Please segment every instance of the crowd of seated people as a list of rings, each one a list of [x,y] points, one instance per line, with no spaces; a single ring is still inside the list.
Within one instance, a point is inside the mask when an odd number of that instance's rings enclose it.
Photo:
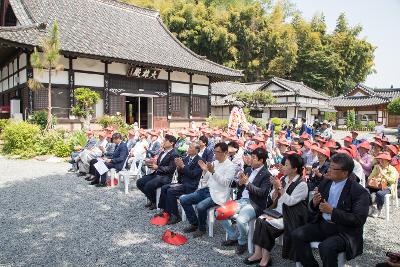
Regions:
[[[285,131],[276,133],[257,127],[230,128],[226,131],[216,128],[210,129],[204,125],[199,129],[177,131],[168,129],[147,131],[142,129],[129,131],[125,142],[120,133],[113,133],[106,129],[98,134],[99,140],[95,139],[92,131],[87,131],[88,143],[83,147],[77,147],[71,158],[72,167],[94,185],[101,187],[106,186],[107,173],[100,174],[95,167],[96,162],[103,161],[107,168],[119,171],[134,164],[142,170],[146,170],[135,184],[148,200],[144,207],[150,210],[160,210],[155,216],[169,215],[168,226],[182,222],[181,207],[187,218],[183,232],[199,239],[206,234],[208,210],[212,208],[223,206],[233,200],[235,209],[230,217],[219,220],[226,233],[226,239],[222,240],[221,246],[227,247],[234,246],[236,254],[241,255],[247,251],[248,242],[252,242],[255,248],[254,253],[243,258],[245,265],[271,266],[272,262],[271,252],[278,237],[283,240],[282,257],[300,263],[304,266],[319,266],[311,250],[310,242],[319,242],[318,249],[324,266],[337,266],[337,255],[343,251],[348,261],[363,253],[363,228],[368,216],[379,217],[386,201],[385,194],[397,194],[400,165],[398,147],[391,144],[385,136],[377,135],[371,140],[358,139],[358,133],[354,131],[343,139],[343,145],[334,139],[331,130],[325,125],[318,131],[310,133],[302,119],[301,134]],[[255,223],[253,240],[248,239],[250,223]],[[157,193],[159,188],[162,192],[157,204]]]

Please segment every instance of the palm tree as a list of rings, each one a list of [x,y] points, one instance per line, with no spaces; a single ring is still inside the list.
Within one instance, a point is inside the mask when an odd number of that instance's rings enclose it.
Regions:
[[[42,55],[38,52],[38,48],[35,47],[30,59],[32,67],[37,69],[39,72],[48,71],[48,110],[47,123],[46,130],[52,128],[52,103],[51,99],[52,77],[53,72],[56,72],[63,69],[63,65],[59,65],[60,56],[60,49],[61,45],[57,19],[53,24],[52,28],[47,37],[42,40],[40,50],[43,52]],[[33,78],[28,80],[28,86],[32,91],[44,89],[44,85],[38,81]]]

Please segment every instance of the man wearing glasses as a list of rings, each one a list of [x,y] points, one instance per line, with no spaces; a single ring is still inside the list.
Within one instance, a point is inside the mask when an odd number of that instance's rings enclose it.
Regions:
[[[183,230],[186,233],[194,232],[193,237],[196,238],[206,234],[206,228],[207,212],[209,208],[218,205],[222,205],[229,199],[230,191],[230,185],[234,179],[235,171],[235,165],[228,159],[228,145],[222,142],[215,145],[215,161],[211,163],[206,163],[200,159],[198,163],[203,172],[203,178],[201,179],[199,189],[191,194],[184,195],[180,197],[180,202],[186,214],[186,216],[190,224],[191,225]],[[192,205],[196,205],[198,214],[197,217]]]
[[[304,267],[310,267],[319,266],[311,251],[310,242],[320,242],[319,247],[319,251],[324,267],[338,266],[338,254],[342,252],[346,252],[346,259],[350,260],[363,253],[363,227],[366,221],[370,202],[370,198],[367,190],[358,183],[353,173],[354,165],[353,159],[345,153],[338,153],[331,158],[331,163],[325,178],[315,190],[315,194],[312,200],[309,204],[309,209],[312,213],[311,222],[299,228],[292,232],[292,237],[297,259]]]

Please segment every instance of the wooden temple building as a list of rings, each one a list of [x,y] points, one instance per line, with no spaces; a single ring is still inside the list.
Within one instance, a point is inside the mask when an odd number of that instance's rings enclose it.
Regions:
[[[125,117],[127,123],[137,122],[141,128],[159,128],[166,127],[177,128],[189,126],[191,121],[201,122],[211,114],[211,82],[234,80],[242,78],[242,72],[222,66],[194,53],[182,44],[164,25],[158,12],[126,4],[113,0],[0,0],[0,113],[2,117],[20,116],[25,120],[33,111],[47,108],[47,90],[31,91],[27,85],[28,79],[33,78],[47,86],[48,80],[47,72],[40,72],[32,67],[29,60],[34,47],[40,46],[42,39],[48,35],[54,21],[58,20],[61,42],[61,49],[63,70],[53,74],[52,104],[54,113],[59,123],[68,125],[72,128],[79,125],[79,120],[70,115],[70,111],[75,102],[74,90],[79,87],[87,87],[100,92],[101,100],[95,107],[97,117],[107,114],[113,115],[119,112]]]

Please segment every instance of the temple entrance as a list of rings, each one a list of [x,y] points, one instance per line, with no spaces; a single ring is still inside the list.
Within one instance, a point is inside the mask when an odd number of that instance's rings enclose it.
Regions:
[[[147,129],[151,129],[153,126],[153,99],[150,97],[132,97],[126,96],[126,121],[130,126],[136,122],[138,123],[139,128]]]

